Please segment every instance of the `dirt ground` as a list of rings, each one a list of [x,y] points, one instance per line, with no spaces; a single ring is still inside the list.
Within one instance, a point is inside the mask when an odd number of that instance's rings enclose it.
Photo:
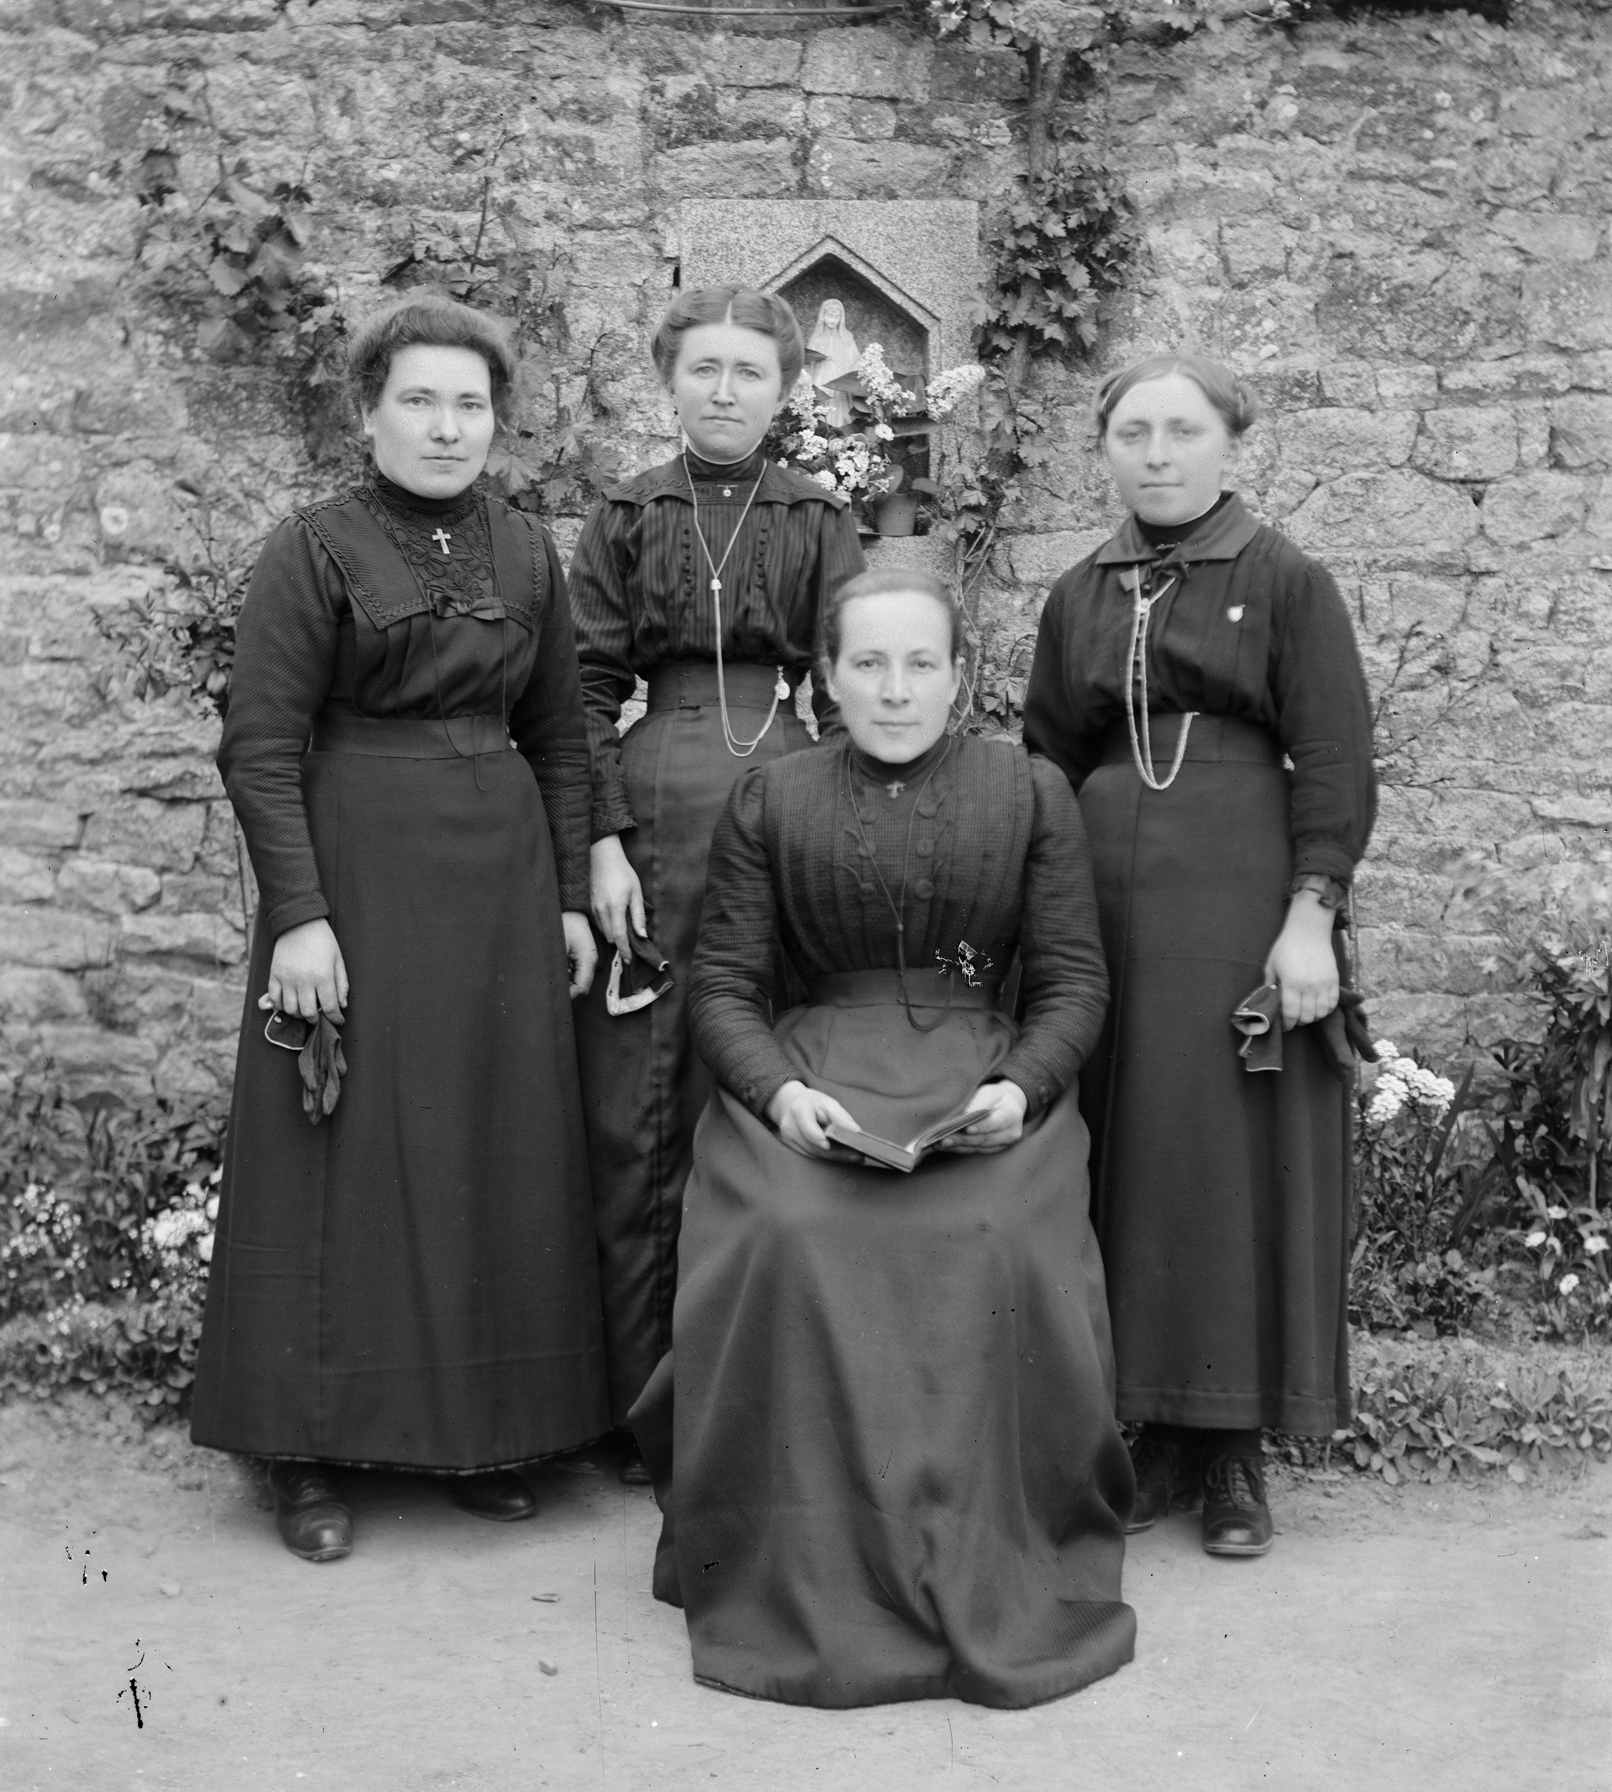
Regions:
[[[1277,1548],[1261,1562],[1206,1559],[1187,1516],[1132,1540],[1125,1583],[1140,1625],[1137,1661],[1101,1685],[1032,1712],[1003,1714],[943,1701],[829,1714],[740,1699],[694,1685],[680,1613],[653,1603],[647,1585],[657,1518],[649,1493],[621,1488],[607,1466],[584,1458],[540,1472],[545,1509],[532,1523],[497,1527],[459,1513],[429,1483],[373,1476],[354,1483],[357,1548],[347,1562],[314,1568],[286,1554],[251,1473],[165,1429],[147,1433],[120,1411],[77,1406],[0,1409],[0,1785],[12,1792],[449,1792],[735,1789],[1051,1788],[1418,1792],[1605,1792],[1612,1787],[1612,1466],[1533,1484],[1389,1489],[1353,1476],[1276,1478]]]

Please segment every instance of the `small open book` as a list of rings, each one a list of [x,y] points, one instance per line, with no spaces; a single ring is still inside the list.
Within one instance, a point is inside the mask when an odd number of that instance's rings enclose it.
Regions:
[[[942,1141],[986,1116],[992,1110],[986,1108],[967,1110],[949,1115],[902,1144],[868,1131],[845,1128],[831,1122],[823,1130],[831,1140],[859,1153],[870,1161],[901,1172],[911,1172],[926,1154]]]

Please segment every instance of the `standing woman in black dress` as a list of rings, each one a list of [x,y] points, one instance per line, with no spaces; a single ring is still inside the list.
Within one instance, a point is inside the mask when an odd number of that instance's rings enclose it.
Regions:
[[[1077,791],[1091,844],[1112,999],[1106,1035],[1082,1084],[1092,1134],[1094,1197],[1113,1317],[1120,1418],[1140,1422],[1136,1529],[1201,1496],[1203,1547],[1213,1555],[1262,1555],[1273,1539],[1261,1463],[1261,1427],[1325,1436],[1349,1411],[1346,1317],[1351,1093],[1322,1027],[1341,993],[1335,929],[1376,811],[1369,703],[1349,617],[1332,576],[1223,488],[1255,404],[1229,370],[1193,355],[1155,355],[1111,377],[1097,397],[1100,442],[1129,517],[1110,540],[1056,583],[1046,603],[1026,700],[1024,741],[1061,765]],[[1239,1054],[1230,1015],[1255,986],[1265,986],[1282,1025],[1281,1069],[1251,1072]]]
[[[794,692],[810,669],[821,604],[864,563],[846,501],[807,477],[768,461],[760,442],[805,363],[801,331],[786,301],[762,292],[725,285],[682,293],[664,314],[652,343],[655,366],[674,403],[684,440],[680,454],[607,492],[583,525],[569,581],[593,760],[592,909],[608,953],[631,954],[633,936],[650,935],[677,982],[664,996],[634,1013],[608,1013],[604,977],[576,1014],[600,1249],[612,1415],[618,1425],[670,1342],[679,1216],[692,1134],[712,1084],[689,1042],[684,992],[700,918],[710,837],[733,782],[743,770],[812,743],[795,712]],[[616,724],[638,678],[648,681],[648,712],[621,737]]]
[[[487,1519],[525,1518],[535,1501],[514,1466],[599,1436],[607,1421],[584,1134],[569,1005],[589,984],[596,953],[587,917],[588,755],[569,610],[554,547],[541,527],[485,491],[478,478],[511,393],[515,356],[500,322],[440,295],[415,293],[373,316],[350,345],[350,380],[375,465],[359,489],[294,512],[267,539],[245,600],[219,763],[261,891],[193,1411],[196,1442],[269,1458],[281,1536],[296,1555],[323,1562],[349,1553],[353,1522],[336,1468],[383,1466],[447,1474],[459,1504]],[[336,1026],[348,1069],[332,1112],[311,1126],[303,1108],[295,1034],[311,1023],[323,1036],[326,1071]]]

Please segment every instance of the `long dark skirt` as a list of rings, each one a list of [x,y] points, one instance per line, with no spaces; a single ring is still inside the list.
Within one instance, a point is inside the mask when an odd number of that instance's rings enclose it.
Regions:
[[[591,994],[577,1005],[576,1024],[594,1194],[612,1412],[618,1424],[670,1343],[679,1219],[693,1133],[712,1083],[689,1038],[685,1006],[713,828],[740,773],[813,743],[789,703],[783,703],[754,755],[736,758],[723,741],[713,664],[683,662],[663,668],[651,681],[649,712],[622,737],[622,763],[635,825],[621,840],[643,887],[652,937],[671,963],[676,987],[645,1010],[612,1018],[604,1008],[604,966]],[[730,716],[741,739],[754,736],[766,718],[776,674],[772,668],[732,664],[725,669]]]
[[[1112,1412],[1112,1370],[1101,1263],[1087,1216],[1086,1135],[1073,1097],[1060,1101],[1009,1150],[990,1156],[931,1156],[913,1174],[806,1159],[723,1090],[700,1121],[684,1217],[674,1348],[635,1413],[666,1515],[654,1590],[685,1609],[696,1679],[744,1694],[830,1708],[948,1695],[999,1708],[1034,1705],[1111,1673],[1133,1655],[1135,1615],[1121,1601],[1123,1526],[1134,1493],[1130,1467]],[[1007,1051],[1010,1023],[988,1011],[958,1012],[928,1036],[910,1029],[885,980],[864,1006],[806,1007],[783,1016],[777,1035],[807,1080],[838,1095],[864,1125],[903,1137],[964,1101]]]
[[[1349,1411],[1346,1314],[1350,1099],[1311,1026],[1284,1035],[1282,1071],[1250,1073],[1239,1057],[1230,1012],[1262,979],[1263,962],[1282,925],[1289,874],[1288,777],[1268,736],[1246,725],[1200,717],[1179,777],[1165,793],[1143,787],[1123,742],[1081,787],[1080,804],[1090,839],[1111,993],[1108,1028],[1083,1082],[1082,1099],[1093,1134],[1094,1208],[1108,1277],[1122,1418],[1209,1428],[1273,1427],[1324,1435]],[[1173,719],[1154,728],[1161,774],[1176,740]]]
[[[577,1445],[606,1429],[603,1357],[582,1122],[552,850],[537,788],[523,758],[507,749],[470,759],[381,757],[359,752],[310,752],[303,790],[322,880],[352,985],[343,1041],[350,1071],[333,1117],[314,1128],[301,1113],[296,1057],[266,1043],[256,999],[265,987],[271,940],[255,939],[241,1036],[221,1208],[198,1369],[192,1433],[199,1443],[249,1453],[452,1471],[518,1462]]]

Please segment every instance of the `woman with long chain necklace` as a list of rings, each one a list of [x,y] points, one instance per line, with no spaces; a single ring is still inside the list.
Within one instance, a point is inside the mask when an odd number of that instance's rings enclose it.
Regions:
[[[606,493],[585,522],[569,577],[593,760],[592,911],[606,948],[628,961],[646,934],[670,964],[674,985],[657,1000],[626,1013],[610,1013],[604,978],[577,1018],[597,1218],[613,1413],[619,1424],[669,1340],[679,1218],[693,1128],[710,1083],[689,1043],[684,1006],[714,824],[733,782],[745,768],[812,744],[793,699],[809,668],[822,601],[863,565],[858,539],[844,500],[762,454],[762,437],[805,362],[801,332],[789,305],[775,296],[730,286],[680,294],[663,316],[653,342],[654,363],[673,401],[684,440],[680,454]],[[639,678],[648,682],[647,714],[620,737],[616,723]]]
[[[250,852],[260,898],[196,1385],[192,1434],[201,1443],[269,1458],[280,1534],[294,1554],[320,1563],[346,1556],[354,1539],[347,1471],[368,1466],[439,1471],[463,1506],[488,1519],[523,1519],[536,1505],[517,1465],[597,1438],[608,1425],[584,1134],[569,1003],[589,982],[597,955],[587,915],[589,763],[570,619],[557,555],[545,531],[486,491],[480,478],[499,417],[507,417],[516,361],[504,326],[441,295],[414,292],[375,315],[352,338],[349,374],[375,467],[358,489],[294,512],[267,539],[245,598],[219,764]]]
[[[1340,1022],[1340,911],[1375,814],[1369,702],[1348,614],[1330,574],[1223,489],[1254,403],[1229,370],[1194,356],[1158,355],[1111,377],[1098,393],[1098,434],[1129,519],[1104,546],[1056,582],[1045,607],[1026,700],[1024,741],[1060,764],[1077,790],[1093,849],[1113,1000],[1107,1032],[1082,1091],[1092,1132],[1095,1201],[1114,1318],[1120,1417],[1139,1424],[1137,1529],[1181,1505],[1200,1505],[1203,1548],[1218,1556],[1262,1555],[1274,1535],[1261,1466],[1261,1427],[1326,1436],[1348,1413],[1346,1326],[1350,1090]],[[1230,1019],[1256,988],[1283,1026],[1278,1070],[1250,1071]]]
[[[692,1034],[718,1083],[696,1135],[684,1220],[673,1346],[634,1413],[666,1517],[654,1574],[656,1595],[684,1607],[697,1679],[754,1696],[828,1707],[942,1696],[1010,1708],[1056,1698],[1111,1672],[1131,1657],[1135,1622],[1119,1591],[1132,1473],[1112,1408],[1112,1368],[1101,1264],[1087,1214],[1086,1139],[1072,1083],[1101,1026],[1106,984],[1080,816],[1062,775],[1009,743],[947,734],[961,669],[959,616],[931,576],[898,569],[851,580],[825,613],[823,663],[847,733],[827,745],[742,775],[717,827],[690,999]],[[870,1135],[900,1145],[940,1130],[942,1140],[903,1175]],[[1000,1006],[1004,974],[1018,958],[1021,1020]]]

